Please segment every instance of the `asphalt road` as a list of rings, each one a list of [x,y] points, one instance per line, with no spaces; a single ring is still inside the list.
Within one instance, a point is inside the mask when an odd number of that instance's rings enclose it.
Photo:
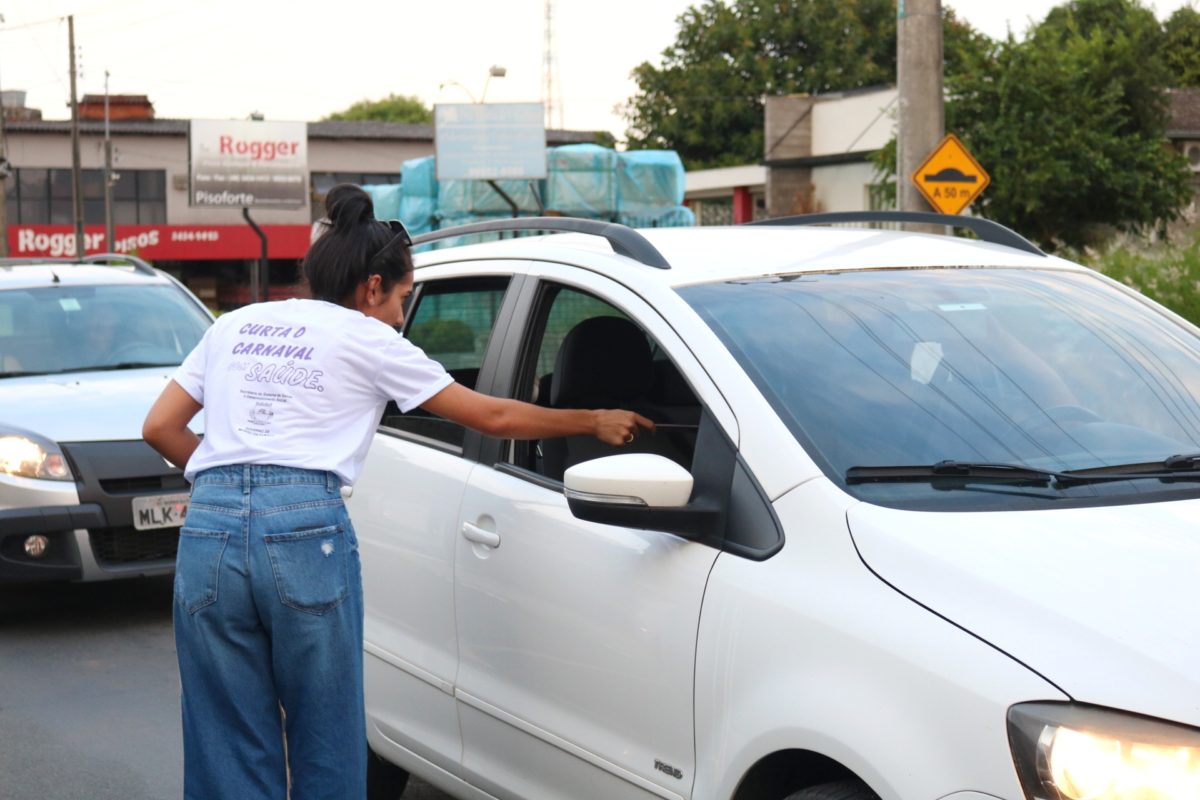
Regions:
[[[158,578],[87,584],[0,586],[0,799],[13,800],[164,800],[182,797],[182,747],[179,726],[179,687],[171,625],[171,578]],[[449,796],[414,779],[403,800],[450,800]]]

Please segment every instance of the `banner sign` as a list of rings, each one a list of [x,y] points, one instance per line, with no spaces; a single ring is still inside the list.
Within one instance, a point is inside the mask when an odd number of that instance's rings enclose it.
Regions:
[[[249,225],[117,225],[115,244],[107,244],[103,226],[85,226],[85,249],[88,254],[108,252],[127,253],[149,260],[225,260],[256,259],[261,256],[261,242]],[[52,257],[73,258],[75,254],[75,236],[73,227],[68,225],[9,225],[9,251],[11,257]],[[310,225],[261,225],[268,238],[268,256],[274,259],[302,258],[308,250],[310,238]]]
[[[486,104],[439,104],[435,106],[435,134],[437,180],[540,180],[547,176],[544,112],[542,103],[490,103]]]
[[[308,202],[307,123],[246,120],[191,120],[189,134],[189,206],[291,209],[306,207]]]

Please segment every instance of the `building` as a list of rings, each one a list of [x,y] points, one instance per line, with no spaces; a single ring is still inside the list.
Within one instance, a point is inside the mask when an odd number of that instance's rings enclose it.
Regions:
[[[688,172],[685,200],[695,211],[699,224],[734,224],[760,218],[806,213],[878,209],[884,204],[871,156],[893,138],[898,90],[894,87],[877,87],[821,95],[786,95],[765,98],[764,160],[758,165]]]
[[[156,119],[148,97],[136,95],[109,97],[110,131],[114,155],[113,212],[116,242],[104,242],[104,149],[103,96],[88,96],[81,105],[81,150],[83,207],[88,251],[111,250],[133,253],[178,276],[213,308],[231,308],[249,301],[251,264],[261,255],[261,242],[239,209],[189,206],[189,120]],[[434,154],[433,125],[328,121],[307,123],[309,202],[297,210],[250,210],[250,216],[268,236],[270,298],[292,296],[299,278],[298,263],[308,248],[312,221],[320,216],[324,193],[338,182],[373,184],[399,182],[402,161]],[[10,256],[60,256],[74,253],[70,121],[38,119],[18,108],[5,108],[6,153],[14,173],[4,181]],[[551,146],[595,141],[593,132],[548,130],[546,143]]]

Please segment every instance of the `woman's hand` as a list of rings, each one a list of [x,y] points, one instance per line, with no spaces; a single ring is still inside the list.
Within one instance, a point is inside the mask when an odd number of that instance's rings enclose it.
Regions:
[[[652,421],[634,412],[623,410],[598,410],[594,435],[599,439],[607,444],[616,446],[633,443],[642,427],[652,433],[656,427]]]
[[[453,383],[423,403],[422,409],[495,438],[542,439],[576,435],[593,435],[608,444],[616,446],[632,443],[642,427],[652,432],[655,426],[652,421],[634,412],[623,410],[550,409],[519,401],[492,397]]]

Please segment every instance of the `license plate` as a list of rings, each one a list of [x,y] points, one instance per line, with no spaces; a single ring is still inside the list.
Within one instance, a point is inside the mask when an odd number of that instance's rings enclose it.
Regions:
[[[146,530],[182,526],[186,514],[189,498],[189,493],[175,493],[144,497],[132,498],[133,523],[136,530]]]

